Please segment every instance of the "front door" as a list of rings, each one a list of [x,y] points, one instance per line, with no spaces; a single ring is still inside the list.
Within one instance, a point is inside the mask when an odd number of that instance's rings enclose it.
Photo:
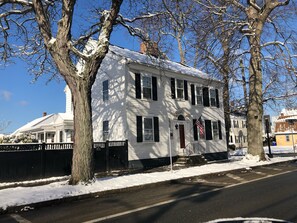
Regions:
[[[184,149],[185,147],[185,135],[184,126],[183,124],[179,124],[179,132],[180,144],[180,148]]]

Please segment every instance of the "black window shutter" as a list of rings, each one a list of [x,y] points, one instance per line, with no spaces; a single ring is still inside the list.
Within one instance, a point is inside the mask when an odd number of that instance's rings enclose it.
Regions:
[[[204,87],[203,90],[203,102],[204,106],[209,107],[210,106],[209,99],[209,89],[206,87]]]
[[[140,73],[135,73],[135,87],[136,97],[137,99],[141,99],[141,77]]]
[[[216,105],[218,109],[220,106],[219,98],[219,94],[218,89],[215,89],[216,97]]]
[[[195,88],[194,84],[191,84],[191,101],[192,105],[195,105]]]
[[[184,93],[185,91],[184,98],[186,100],[188,100],[188,85],[186,80],[184,80]]]
[[[156,101],[158,100],[157,93],[157,78],[153,76],[152,77],[152,86],[153,100]]]
[[[136,120],[137,134],[137,142],[141,142],[143,141],[143,137],[142,124],[142,116],[136,116]]]
[[[193,119],[193,129],[194,141],[198,141],[198,137],[197,124],[196,126],[197,119]]]
[[[175,99],[176,98],[175,91],[175,78],[171,78],[171,93],[172,99]]]
[[[218,120],[218,125],[219,135],[219,139],[222,140],[222,135],[221,126],[221,122],[222,121]]]
[[[160,141],[159,132],[159,118],[158,117],[154,117],[154,140],[155,142],[159,142]]]
[[[212,124],[211,120],[205,120],[205,124],[206,136],[206,140],[212,140],[212,128],[211,124]]]

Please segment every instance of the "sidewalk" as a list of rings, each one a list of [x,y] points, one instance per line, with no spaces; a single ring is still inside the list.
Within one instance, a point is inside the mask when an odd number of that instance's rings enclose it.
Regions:
[[[41,181],[35,181],[35,183],[42,184],[44,185],[32,186],[34,182],[22,182],[24,186],[16,185],[13,187],[0,190],[0,213],[9,213],[17,211],[22,211],[38,207],[74,200],[97,196],[102,196],[111,193],[117,193],[123,191],[130,191],[141,188],[154,186],[160,184],[167,184],[172,182],[175,180],[181,180],[203,175],[219,173],[242,169],[249,169],[256,166],[271,165],[282,162],[296,162],[297,159],[293,157],[277,157],[273,158],[269,161],[259,161],[252,157],[244,156],[246,157],[234,157],[227,162],[206,164],[202,166],[183,168],[174,166],[172,172],[168,166],[150,170],[148,172],[133,174],[118,176],[110,176],[102,178],[97,178],[93,183],[86,185],[81,184],[73,186],[67,184],[68,177],[46,179]],[[0,184],[0,188],[5,186]],[[49,183],[51,180],[56,182]]]

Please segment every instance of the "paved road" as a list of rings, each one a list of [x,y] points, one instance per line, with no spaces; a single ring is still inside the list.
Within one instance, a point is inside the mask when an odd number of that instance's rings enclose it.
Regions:
[[[50,207],[44,207],[30,211],[0,216],[0,222],[37,222],[95,222],[99,221],[108,222],[202,222],[218,218],[237,217],[268,217],[288,220],[293,222],[297,222],[297,164],[293,163],[289,164],[288,163],[278,165],[255,168],[251,170],[236,171],[192,178],[187,180],[175,181],[170,184],[165,184],[133,191],[115,194],[72,202],[64,203]]]

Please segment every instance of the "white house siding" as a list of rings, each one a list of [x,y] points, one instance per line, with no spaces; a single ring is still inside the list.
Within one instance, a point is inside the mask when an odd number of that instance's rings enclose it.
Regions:
[[[155,65],[143,65],[141,61],[136,62],[112,52],[117,48],[113,47],[109,52],[104,60],[92,89],[92,99],[93,127],[94,141],[103,141],[103,121],[109,121],[109,140],[123,140],[128,139],[129,144],[128,157],[130,164],[134,162],[142,163],[146,160],[168,159],[170,153],[169,149],[171,144],[172,152],[172,156],[187,155],[191,153],[212,154],[227,153],[224,127],[225,129],[222,101],[222,84],[217,81],[210,81],[205,79],[161,69]],[[191,104],[191,90],[190,85],[194,83],[206,87],[212,86],[219,90],[219,95],[220,107],[207,107]],[[222,138],[221,140],[202,140],[194,141],[193,126],[193,119],[197,120],[201,115],[203,120],[220,121]],[[135,73],[140,73],[140,75],[152,75],[157,83],[157,100],[151,99],[136,98],[135,77]],[[150,142],[138,142],[139,138],[137,132],[137,124],[142,123],[145,117],[152,117],[153,123],[157,121],[159,133],[157,142],[154,140]],[[187,80],[188,100],[174,99],[171,98],[171,78]],[[176,123],[180,126],[184,125],[185,135],[185,148],[180,148],[179,130],[175,128]],[[103,89],[102,82],[109,79],[109,101],[103,101],[102,91]],[[177,120],[179,115],[185,116],[185,121]],[[130,51],[125,53],[135,56],[135,52]],[[169,141],[169,127],[172,134]],[[200,72],[194,69],[196,75]]]
[[[242,148],[247,147],[247,130],[246,126],[247,124],[246,117],[242,115],[231,115],[230,118],[231,122],[230,135],[229,144],[234,144],[236,148]]]
[[[125,95],[125,63],[125,59],[122,58],[111,53],[109,53],[103,61],[101,68],[98,72],[97,77],[92,89],[92,105],[93,127],[93,133],[94,141],[103,141],[103,121],[109,121],[109,133],[107,137],[108,140],[125,140],[127,137],[125,123],[126,112]],[[109,93],[108,91],[109,98],[107,101],[103,101],[103,89],[102,82],[108,79],[109,87]]]
[[[195,105],[191,104],[190,84],[193,83],[203,86],[209,86],[210,82],[203,79],[199,79],[186,75],[178,74],[137,64],[129,64],[130,71],[126,80],[129,82],[127,102],[129,108],[127,112],[128,124],[130,126],[129,137],[129,143],[133,149],[129,151],[129,160],[148,159],[152,159],[160,157],[169,157],[169,125],[172,133],[171,141],[172,155],[186,155],[190,152],[195,153],[215,153],[226,152],[226,144],[225,137],[221,140],[199,140],[194,143],[193,132],[193,119],[197,119],[202,115],[203,119],[215,121],[220,120],[221,124],[222,135],[225,135],[223,110],[222,105],[218,108]],[[136,116],[144,116],[159,117],[160,142],[136,142]],[[157,77],[158,91],[158,101],[143,99],[136,99],[135,94],[135,73],[151,74]],[[176,99],[171,99],[171,76],[183,80],[187,80],[188,88],[188,100]],[[180,149],[179,132],[175,127],[176,124],[183,124],[185,129],[185,139],[186,149]],[[219,102],[222,102],[221,85],[213,82],[214,87],[219,88],[220,96]],[[177,120],[179,115],[185,116],[185,121]]]

